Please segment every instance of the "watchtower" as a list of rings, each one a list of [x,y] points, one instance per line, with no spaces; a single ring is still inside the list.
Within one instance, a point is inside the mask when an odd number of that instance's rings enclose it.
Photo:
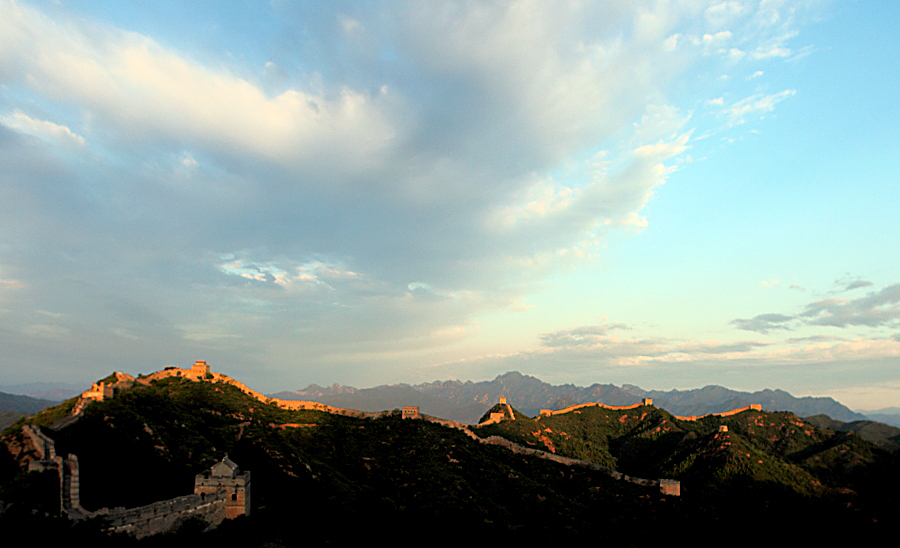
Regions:
[[[406,419],[414,419],[419,418],[419,406],[403,406],[401,410],[401,418]]]
[[[198,360],[191,366],[191,373],[200,377],[204,377],[210,373],[210,368],[205,360]]]
[[[224,490],[226,494],[226,518],[232,519],[240,515],[249,515],[251,511],[251,484],[249,471],[241,473],[238,465],[225,456],[222,460],[214,465],[209,469],[196,475],[194,492],[202,497]]]

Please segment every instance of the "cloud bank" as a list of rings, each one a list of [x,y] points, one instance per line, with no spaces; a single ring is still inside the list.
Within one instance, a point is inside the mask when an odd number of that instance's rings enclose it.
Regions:
[[[669,93],[702,69],[724,73],[751,61],[793,56],[794,9],[750,2],[376,3],[353,7],[330,5],[298,17],[301,7],[276,4],[268,15],[285,35],[313,37],[275,60],[254,61],[267,50],[248,43],[246,57],[196,55],[122,25],[5,0],[0,3],[0,269],[0,338],[11,365],[51,362],[57,375],[69,368],[105,369],[127,358],[145,369],[202,355],[264,370],[381,368],[400,361],[407,367],[440,360],[442,349],[479,333],[479,315],[522,309],[522,299],[539,290],[546,277],[594,260],[611,230],[644,230],[650,222],[642,213],[660,186],[689,160],[698,116],[717,120],[717,132],[771,112],[796,90],[762,91],[725,101],[722,88],[696,91],[702,98],[677,107]],[[559,332],[541,339],[546,348],[581,348],[586,341],[616,359],[746,353],[762,342],[671,344],[651,338],[613,339],[614,325]],[[896,321],[894,290],[866,301],[816,302],[793,320],[822,325],[882,324]],[[770,313],[734,324],[750,331],[786,330],[790,318]]]

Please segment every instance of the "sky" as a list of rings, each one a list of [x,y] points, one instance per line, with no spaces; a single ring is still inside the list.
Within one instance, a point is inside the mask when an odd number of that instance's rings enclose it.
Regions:
[[[712,383],[744,391],[778,387],[799,396],[831,396],[859,411],[900,405],[900,110],[895,92],[900,86],[900,3],[892,1],[656,0],[465,2],[144,2],[0,1],[0,385],[50,380],[85,385],[115,370],[137,374],[206,359],[212,367],[266,393],[336,383],[360,387],[454,379],[486,380],[513,369],[555,384],[631,383],[646,389],[698,388]]]

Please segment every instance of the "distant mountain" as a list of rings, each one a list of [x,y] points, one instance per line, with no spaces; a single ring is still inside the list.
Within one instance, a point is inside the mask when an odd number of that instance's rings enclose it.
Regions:
[[[11,385],[0,385],[0,392],[5,392],[10,394],[25,395],[35,398],[59,402],[78,395],[84,390],[83,386],[80,387],[75,385],[56,382],[36,382]]]
[[[720,412],[747,406],[752,403],[760,403],[765,411],[789,411],[802,417],[823,414],[835,419],[845,421],[866,420],[865,416],[854,412],[830,397],[807,397],[797,398],[782,390],[767,389],[751,393],[731,390],[720,386],[712,386],[686,391],[642,391],[636,387],[631,393],[645,397],[653,398],[655,404],[679,415],[700,415],[708,413]]]
[[[21,417],[37,413],[59,402],[35,398],[23,395],[9,394],[0,391],[0,431],[14,423]]]
[[[888,407],[890,408],[885,408],[868,411],[861,411],[868,419],[897,427],[900,427],[900,408],[896,407]]]
[[[570,405],[585,402],[600,402],[610,405],[629,405],[640,402],[644,398],[653,398],[654,404],[676,415],[699,415],[725,411],[759,402],[766,411],[789,411],[801,416],[824,414],[835,419],[848,422],[867,419],[833,399],[825,397],[814,398],[810,397],[797,398],[785,391],[768,389],[753,393],[732,390],[719,386],[709,386],[694,390],[648,391],[633,385],[594,384],[588,387],[580,387],[572,384],[552,385],[532,376],[510,371],[487,382],[438,381],[414,385],[403,384],[379,386],[367,389],[359,389],[337,385],[327,388],[311,385],[304,390],[277,393],[274,397],[316,401],[330,405],[372,411],[396,408],[406,405],[418,405],[423,413],[472,424],[476,423],[483,411],[502,396],[524,413],[533,416],[538,414],[541,409],[560,409]]]
[[[834,420],[825,415],[816,415],[805,418],[809,423],[821,428],[842,432],[854,432],[864,439],[891,451],[900,450],[900,428],[870,420],[865,420],[849,422]]]
[[[39,412],[48,407],[59,402],[57,401],[44,400],[22,395],[11,394],[0,392],[0,411],[17,411],[15,412],[30,414]]]

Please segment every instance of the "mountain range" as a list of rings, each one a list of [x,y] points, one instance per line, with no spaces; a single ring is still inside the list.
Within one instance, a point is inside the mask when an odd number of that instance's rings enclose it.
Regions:
[[[371,411],[398,408],[404,405],[416,405],[425,413],[469,424],[475,424],[486,408],[501,397],[506,397],[510,403],[527,415],[535,416],[543,409],[561,409],[571,405],[586,402],[599,402],[611,405],[629,405],[640,402],[645,398],[652,398],[655,405],[677,415],[687,416],[721,412],[758,403],[767,411],[789,411],[802,417],[824,414],[836,420],[847,422],[866,420],[866,416],[855,412],[829,397],[795,397],[785,391],[768,389],[752,393],[733,390],[719,386],[712,386],[691,390],[645,390],[633,385],[594,384],[586,388],[570,384],[552,385],[535,377],[515,372],[508,372],[490,381],[479,382],[451,380],[412,385],[406,384],[384,385],[366,389],[358,389],[336,384],[325,388],[314,384],[294,392],[280,392],[271,396],[283,399],[315,401],[329,405]]]
[[[253,513],[208,531],[196,521],[185,524],[172,536],[146,539],[151,545],[296,546],[310,543],[342,545],[381,537],[409,543],[438,538],[455,542],[590,541],[642,545],[666,543],[673,531],[701,529],[715,539],[753,523],[765,523],[784,540],[834,539],[833,523],[855,539],[883,533],[900,506],[897,454],[876,446],[834,421],[822,429],[788,412],[751,411],[684,421],[657,406],[639,404],[623,410],[592,404],[532,419],[506,403],[481,407],[483,416],[501,415],[504,421],[474,429],[442,420],[407,420],[398,412],[348,415],[341,410],[291,409],[223,376],[174,376],[123,385],[113,396],[80,407],[76,397],[7,428],[0,438],[0,530],[42,531],[44,540],[105,546],[137,541],[103,535],[103,520],[72,526],[57,518],[62,493],[57,472],[29,472],[37,450],[23,430],[29,423],[54,442],[58,454],[77,455],[80,471],[80,502],[88,510],[119,507],[133,508],[186,494],[195,475],[227,456],[253,475]],[[532,376],[502,375],[499,384],[526,395],[525,386],[546,388],[544,399],[558,394]],[[662,480],[681,482],[681,497],[661,489]],[[459,398],[467,398],[465,390],[451,382]]]
[[[124,385],[111,397],[80,406],[76,397],[8,427],[0,437],[0,531],[39,531],[46,544],[232,546],[343,545],[385,537],[397,542],[528,543],[611,542],[628,545],[659,545],[686,531],[701,531],[705,538],[727,539],[730,545],[744,545],[733,533],[761,523],[776,536],[775,543],[855,541],[887,534],[900,506],[900,454],[882,449],[832,420],[823,429],[788,412],[746,411],[685,421],[656,406],[639,404],[620,409],[591,404],[532,419],[507,403],[482,406],[482,416],[501,415],[503,420],[476,429],[426,417],[403,419],[401,413],[349,414],[337,409],[296,409],[284,402],[275,402],[226,377],[172,376]],[[105,536],[103,519],[74,526],[57,517],[61,500],[60,477],[55,471],[28,472],[39,451],[24,430],[27,423],[54,442],[58,455],[77,455],[80,471],[80,504],[88,510],[119,507],[134,508],[189,493],[194,476],[227,456],[253,474],[252,513],[206,532],[203,522],[186,522],[174,534],[137,541]],[[534,378],[515,374],[500,377],[505,388],[544,385]],[[681,496],[662,490],[662,480],[680,482]]]

